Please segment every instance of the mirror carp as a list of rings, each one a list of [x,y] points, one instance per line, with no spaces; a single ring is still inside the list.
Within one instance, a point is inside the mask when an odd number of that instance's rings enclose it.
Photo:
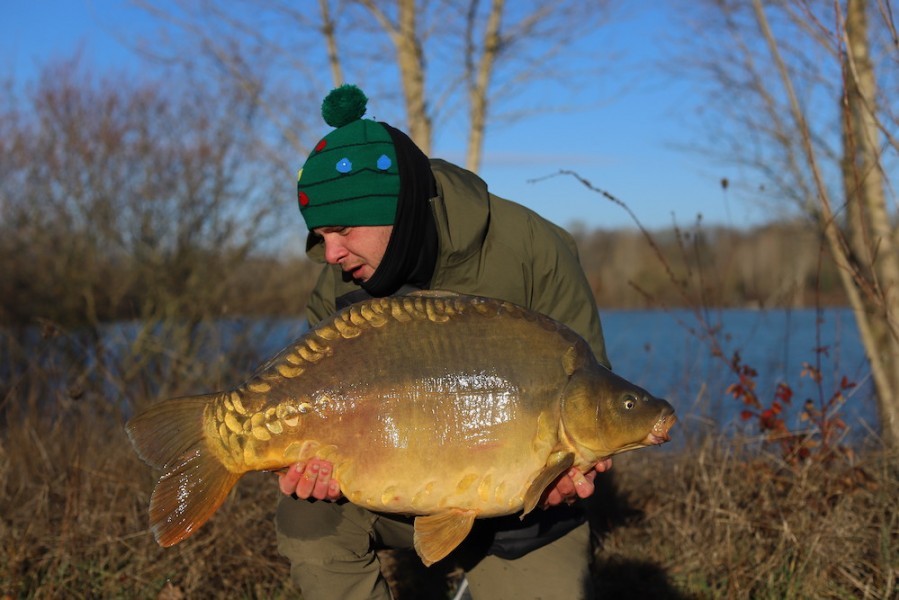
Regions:
[[[569,328],[543,315],[501,300],[441,292],[419,292],[414,295],[373,299],[353,305],[325,320],[263,365],[246,382],[231,390],[161,401],[128,422],[125,428],[138,455],[162,474],[149,501],[150,526],[159,544],[168,547],[193,535],[215,512],[244,473],[257,470],[279,470],[316,456],[334,463],[333,475],[349,501],[375,511],[414,515],[414,548],[428,566],[447,555],[467,536],[475,519],[533,511],[547,487],[573,466],[585,473],[609,455],[669,441],[669,429],[676,421],[672,406],[598,364],[586,342]]]

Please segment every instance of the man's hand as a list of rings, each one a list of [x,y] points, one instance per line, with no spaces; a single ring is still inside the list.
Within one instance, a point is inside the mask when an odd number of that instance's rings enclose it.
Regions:
[[[544,500],[541,506],[547,508],[563,503],[571,503],[577,498],[586,498],[592,495],[595,490],[594,481],[597,473],[608,471],[612,466],[612,459],[608,458],[596,464],[593,470],[583,474],[576,468],[572,468],[566,473],[560,476],[544,495]]]
[[[338,499],[342,496],[338,481],[331,478],[333,471],[333,464],[329,461],[313,458],[305,463],[297,463],[286,470],[278,473],[279,479],[279,486],[282,493],[304,499],[315,498],[313,499],[333,501]]]
[[[302,499],[314,498],[320,500],[334,501],[342,497],[338,482],[330,477],[334,467],[330,461],[314,458],[305,463],[297,463],[283,472],[278,473],[280,490],[287,495],[294,495]],[[577,498],[587,498],[595,492],[594,482],[597,472],[604,472],[612,468],[612,459],[607,459],[597,464],[594,469],[583,475],[578,469],[573,468],[558,478],[555,483],[545,494],[542,506],[546,508],[566,502],[571,503]]]

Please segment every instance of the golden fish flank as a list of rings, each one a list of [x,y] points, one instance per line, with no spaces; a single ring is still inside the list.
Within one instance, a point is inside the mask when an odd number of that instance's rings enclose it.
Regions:
[[[415,548],[426,564],[439,560],[463,540],[476,518],[533,511],[545,489],[572,466],[584,472],[614,453],[665,442],[675,419],[671,405],[598,365],[586,343],[567,327],[522,307],[491,299],[427,292],[413,296],[375,299],[349,307],[314,328],[259,369],[245,384],[225,392],[163,401],[128,422],[127,431],[140,457],[163,473],[151,497],[150,524],[159,544],[170,547],[193,534],[218,508],[241,476],[248,471],[280,469],[316,455],[334,462],[333,475],[350,501],[378,511],[415,515]],[[433,464],[441,463],[440,477],[434,477]]]

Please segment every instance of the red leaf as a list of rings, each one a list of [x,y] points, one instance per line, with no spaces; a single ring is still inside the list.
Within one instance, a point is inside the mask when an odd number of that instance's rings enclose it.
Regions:
[[[841,383],[841,389],[845,390],[846,389],[854,388],[856,385],[856,383],[848,380],[848,377],[844,375],[842,378]]]
[[[779,383],[775,394],[777,398],[787,404],[789,404],[792,398],[793,394],[792,390],[787,384],[783,383]]]
[[[807,362],[803,362],[803,369],[801,373],[802,376],[807,376],[815,382],[819,382],[821,379],[821,372],[816,368]]]

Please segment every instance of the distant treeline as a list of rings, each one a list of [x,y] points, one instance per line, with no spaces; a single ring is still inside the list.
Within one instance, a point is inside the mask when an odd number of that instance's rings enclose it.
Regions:
[[[750,307],[795,307],[821,305],[845,305],[846,301],[836,270],[821,237],[809,222],[797,221],[772,224],[745,230],[719,227],[710,228],[696,227],[643,233],[635,230],[586,230],[574,228],[584,267],[600,308],[624,308],[691,306]]]
[[[0,321],[5,325],[22,325],[46,322],[68,326],[131,319],[167,317],[208,318],[243,315],[301,315],[320,267],[301,256],[278,257],[255,253],[185,249],[149,262],[115,253],[105,253],[84,239],[62,239],[23,247],[19,236],[0,237]],[[625,309],[666,306],[779,307],[845,303],[834,268],[812,229],[798,222],[741,230],[723,228],[656,231],[648,237],[637,230],[591,230],[574,227],[583,265],[600,307]]]

